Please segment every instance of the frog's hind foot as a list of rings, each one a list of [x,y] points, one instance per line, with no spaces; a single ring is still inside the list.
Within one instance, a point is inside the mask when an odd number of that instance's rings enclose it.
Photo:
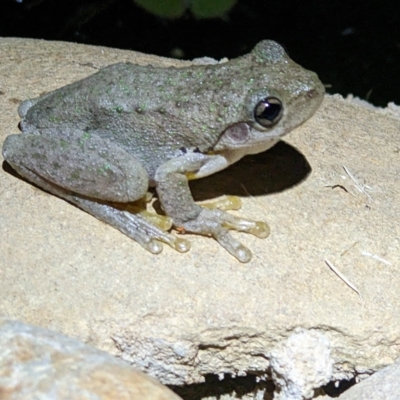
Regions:
[[[162,250],[162,242],[182,253],[190,250],[190,242],[184,239],[175,236],[164,230],[169,229],[170,225],[167,219],[157,216],[144,210],[137,210],[131,209],[131,211],[121,210],[106,204],[96,202],[76,196],[69,196],[73,199],[67,199],[92,215],[116,228],[129,237],[134,240],[144,248],[154,254],[159,254]]]

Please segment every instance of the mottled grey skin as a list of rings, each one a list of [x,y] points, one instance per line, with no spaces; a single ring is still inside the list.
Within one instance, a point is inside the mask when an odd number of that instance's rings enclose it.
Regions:
[[[266,224],[240,219],[220,210],[205,209],[194,203],[186,180],[209,175],[225,168],[245,155],[261,152],[272,146],[283,136],[312,116],[323,99],[324,89],[316,74],[306,70],[294,63],[277,43],[263,40],[249,54],[222,64],[193,66],[182,68],[159,68],[122,63],[109,66],[93,75],[41,97],[23,102],[19,109],[22,134],[8,136],[3,147],[4,158],[24,177],[51,192],[72,202],[98,218],[111,224],[154,253],[161,251],[160,240],[182,252],[190,249],[187,242],[159,229],[139,214],[133,214],[113,207],[106,202],[131,202],[143,198],[149,186],[155,187],[165,212],[181,230],[215,237],[230,253],[244,263],[251,259],[251,252],[227,233],[230,228],[266,237],[268,230]]]

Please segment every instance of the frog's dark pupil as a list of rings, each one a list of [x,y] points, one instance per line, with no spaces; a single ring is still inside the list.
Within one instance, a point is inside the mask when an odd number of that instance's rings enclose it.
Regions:
[[[281,108],[280,104],[276,104],[269,102],[265,102],[264,105],[265,108],[259,116],[259,118],[267,119],[271,121],[272,121],[277,117],[279,113]]]
[[[267,97],[259,102],[256,106],[254,112],[254,116],[256,121],[261,125],[265,127],[268,127],[277,123],[280,119],[282,115],[283,109],[282,103],[278,98],[272,97]]]

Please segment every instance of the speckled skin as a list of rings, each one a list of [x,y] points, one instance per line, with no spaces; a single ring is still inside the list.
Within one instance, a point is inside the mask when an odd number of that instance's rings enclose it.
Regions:
[[[238,219],[220,210],[205,210],[194,203],[186,180],[206,176],[224,168],[247,154],[263,151],[275,144],[278,139],[306,120],[315,112],[323,98],[324,88],[316,75],[294,63],[277,43],[263,40],[249,54],[222,64],[193,66],[182,68],[159,68],[122,63],[109,66],[93,75],[41,97],[23,102],[19,108],[22,135],[10,135],[3,145],[3,157],[22,175],[45,189],[74,203],[99,218],[115,226],[154,253],[161,251],[159,241],[163,241],[182,251],[188,250],[188,244],[142,221],[141,216],[114,209],[103,201],[128,202],[142,198],[150,185],[156,187],[165,212],[172,218],[174,225],[191,232],[214,236],[227,250],[241,261],[249,261],[252,253],[228,234],[227,229],[235,229],[248,232],[264,237],[268,234],[266,226]],[[272,114],[270,122],[257,118],[264,109],[264,103],[256,109],[264,99],[271,99],[279,115]]]

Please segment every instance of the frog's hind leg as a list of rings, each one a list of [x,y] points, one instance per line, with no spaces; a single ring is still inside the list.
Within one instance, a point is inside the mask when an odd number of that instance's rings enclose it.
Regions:
[[[45,190],[70,202],[101,220],[113,226],[137,242],[150,252],[159,253],[162,249],[161,241],[182,252],[187,251],[190,247],[187,241],[162,230],[139,213],[133,213],[113,207],[105,202],[130,202],[142,198],[146,193],[148,186],[148,174],[135,158],[111,143],[100,143],[98,138],[85,138],[84,134],[75,132],[69,137],[60,137],[48,131],[49,135],[40,135],[22,134],[9,136],[4,143],[3,150],[3,155],[6,161],[22,176]]]

